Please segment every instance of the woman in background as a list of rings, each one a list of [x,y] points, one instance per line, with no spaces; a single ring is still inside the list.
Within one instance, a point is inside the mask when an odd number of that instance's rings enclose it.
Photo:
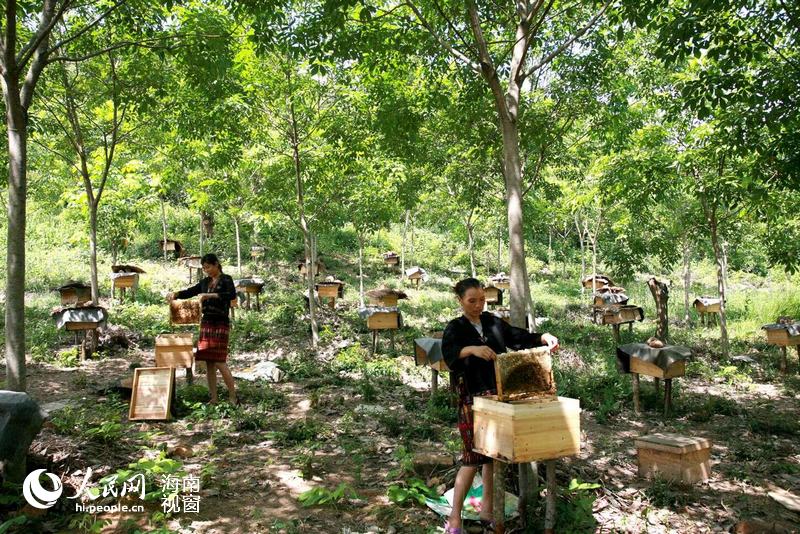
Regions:
[[[206,254],[201,259],[202,269],[206,276],[192,287],[167,295],[167,300],[186,299],[199,296],[202,311],[200,327],[200,334],[195,359],[207,362],[207,377],[211,404],[217,404],[216,370],[218,369],[228,389],[229,401],[233,404],[239,404],[232,375],[227,365],[228,343],[230,324],[229,313],[230,303],[236,296],[234,282],[231,276],[223,273],[221,264],[215,254]]]

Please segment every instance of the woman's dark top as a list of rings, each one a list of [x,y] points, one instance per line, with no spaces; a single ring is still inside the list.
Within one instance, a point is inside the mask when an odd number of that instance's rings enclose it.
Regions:
[[[197,284],[191,287],[176,293],[176,299],[185,299],[193,297],[203,293],[215,293],[220,296],[217,298],[210,298],[202,300],[202,320],[221,322],[229,322],[228,315],[231,301],[236,297],[234,282],[231,276],[223,273],[220,276],[217,286],[210,290],[211,278],[209,277],[204,278]]]
[[[494,363],[471,355],[465,358],[458,358],[463,347],[478,345],[488,345],[497,355],[512,350],[518,350],[542,345],[540,333],[530,333],[526,330],[512,326],[491,313],[483,312],[480,317],[483,333],[483,340],[475,328],[464,315],[449,322],[443,334],[442,347],[443,357],[456,379],[463,375],[469,394],[475,394],[496,388]]]

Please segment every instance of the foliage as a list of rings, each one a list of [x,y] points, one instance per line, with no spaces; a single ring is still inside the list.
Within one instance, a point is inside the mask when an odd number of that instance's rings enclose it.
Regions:
[[[562,490],[556,505],[557,527],[560,531],[569,532],[585,532],[594,529],[597,524],[592,512],[596,496],[595,490],[601,488],[601,484],[581,482],[576,479],[572,479],[568,487]]]
[[[425,482],[417,478],[411,478],[398,484],[394,484],[390,485],[387,491],[387,495],[390,501],[402,506],[406,504],[415,502],[420,505],[424,505],[426,497],[435,499],[439,496],[434,489],[428,487]]]
[[[310,507],[320,505],[330,505],[335,507],[343,503],[344,501],[361,499],[355,490],[345,483],[340,483],[333,491],[326,488],[320,487],[313,488],[301,494],[298,499],[304,507]]]

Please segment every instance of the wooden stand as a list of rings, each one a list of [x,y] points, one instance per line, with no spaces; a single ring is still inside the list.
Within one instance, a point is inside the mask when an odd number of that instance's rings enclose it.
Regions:
[[[693,304],[693,306],[700,316],[701,324],[705,326],[711,326],[712,319],[716,326],[719,324],[718,320],[721,307],[719,302],[712,303],[705,305],[700,299],[696,299]]]
[[[82,362],[91,357],[94,351],[97,349],[98,339],[97,330],[101,324],[93,322],[69,322],[64,325],[65,330],[75,332],[75,344],[80,343],[79,354],[79,361]],[[79,340],[79,332],[83,332],[84,336],[83,340]]]
[[[135,300],[135,287],[138,283],[139,273],[129,273],[125,276],[120,276],[118,275],[112,279],[112,291],[111,293],[112,301],[115,297],[115,290],[119,290],[120,302],[123,302],[127,291],[130,287],[132,299]]]
[[[635,440],[639,465],[638,469],[639,477],[650,478],[657,475],[672,481],[691,484],[708,480],[711,471],[710,464],[710,453],[711,443],[709,439],[690,437],[667,433],[661,433],[644,436]]]
[[[255,294],[256,308],[260,313],[260,302],[259,297],[262,291],[262,286],[252,285],[254,286],[246,286],[242,289],[244,289],[245,297],[245,308],[249,310],[251,309],[251,296]]]
[[[798,354],[798,367],[797,372],[800,373],[800,336],[790,336],[788,330],[784,329],[766,329],[767,337],[767,343],[779,346],[781,351],[780,370],[781,373],[787,373],[787,368],[788,354],[787,347],[791,346],[795,346]]]
[[[163,367],[182,368],[186,369],[186,373],[187,383],[193,384],[193,376],[192,369],[194,361],[193,354],[193,335],[190,333],[180,333],[178,334],[161,334],[156,337],[155,344],[155,351],[156,367]]]
[[[341,290],[341,284],[333,283],[327,283],[323,284],[317,284],[316,288],[321,302],[323,298],[329,299],[328,306],[329,304],[330,309],[335,309],[336,299],[340,294]]]
[[[666,371],[653,364],[632,356],[630,360],[630,371],[632,375],[632,383],[634,407],[635,412],[638,416],[641,412],[639,389],[640,391],[640,384],[639,375],[652,376],[655,380],[656,391],[658,392],[660,388],[660,380],[664,378],[664,415],[667,416],[671,410],[672,406],[671,396],[672,394],[672,379],[685,376],[685,361],[681,360],[674,362]]]
[[[390,336],[391,350],[395,351],[395,344],[394,333],[399,327],[399,312],[378,312],[374,313],[367,318],[367,326],[372,332],[372,341],[370,355],[374,355],[377,349],[378,330],[389,330]]]

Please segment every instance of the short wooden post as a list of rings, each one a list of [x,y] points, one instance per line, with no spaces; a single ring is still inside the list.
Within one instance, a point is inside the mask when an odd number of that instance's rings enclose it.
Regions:
[[[620,332],[619,324],[613,324],[612,326],[613,336],[615,343],[619,345],[621,343]]]
[[[557,488],[555,470],[555,460],[546,460],[546,485],[547,489],[545,513],[545,519],[544,534],[554,534],[556,515],[556,498]]]
[[[194,379],[193,372],[191,367],[187,367],[186,370],[186,380],[187,384],[192,385],[194,381]]]
[[[665,384],[664,393],[664,416],[668,416],[671,411],[672,381],[671,377],[664,380]]]
[[[372,334],[372,341],[370,357],[374,355],[377,349],[377,343],[378,331],[373,329]]]
[[[493,459],[493,480],[494,484],[493,515],[495,523],[495,534],[505,534],[505,481],[506,463],[500,460]]]
[[[797,373],[800,374],[800,345],[797,345],[796,348],[798,355],[798,364]]]
[[[632,332],[633,328],[633,322],[629,322],[631,323],[628,323],[629,329],[628,327],[629,333]]]
[[[637,415],[641,414],[640,403],[640,397],[639,392],[640,386],[639,373],[632,373],[632,383],[634,406],[634,410]]]
[[[260,301],[259,297],[260,293],[256,293],[256,303],[257,311],[260,312]]]
[[[782,373],[786,373],[787,369],[787,350],[786,346],[781,346],[781,350],[780,371]]]
[[[389,330],[390,334],[390,348],[393,353],[395,350],[395,329],[391,329]]]
[[[335,305],[336,299],[335,297],[331,297],[329,298],[329,302],[328,304],[330,309],[335,309]]]
[[[432,396],[436,395],[436,394],[438,390],[438,381],[439,371],[433,368],[431,368],[431,386]]]

